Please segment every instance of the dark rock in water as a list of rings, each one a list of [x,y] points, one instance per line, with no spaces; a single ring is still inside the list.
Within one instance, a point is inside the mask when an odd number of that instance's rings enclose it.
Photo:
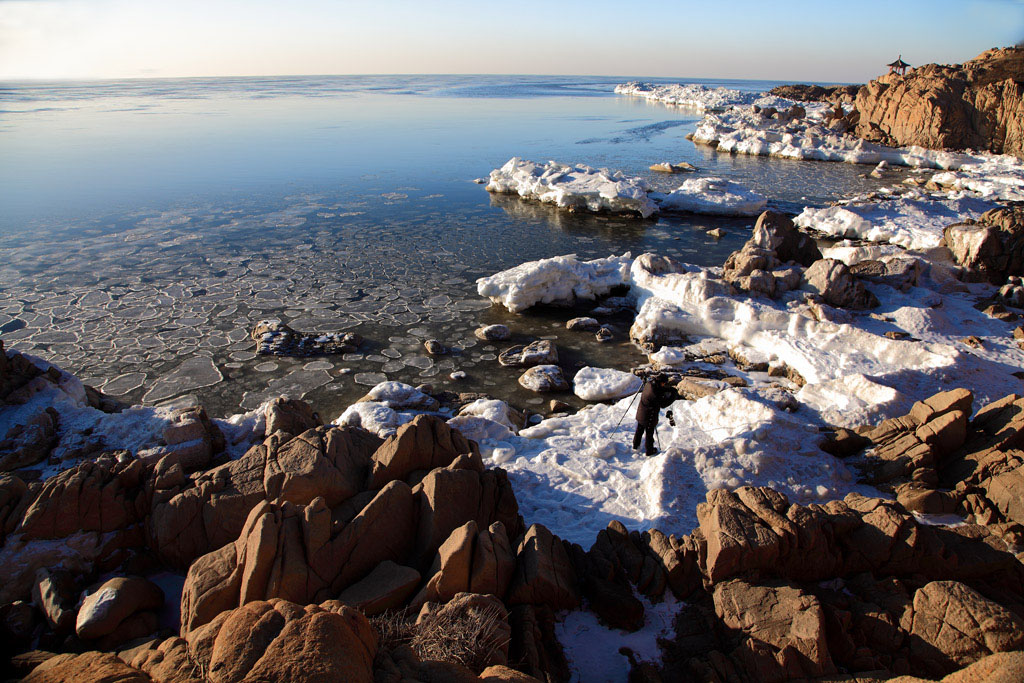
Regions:
[[[612,328],[608,326],[603,326],[595,333],[595,337],[598,342],[607,342],[611,341],[614,337],[614,333]]]
[[[566,323],[566,328],[571,331],[595,331],[600,327],[600,323],[595,318],[589,317],[578,317],[570,320]]]
[[[529,390],[537,392],[567,391],[569,387],[560,367],[553,365],[538,365],[528,369],[518,380],[520,385]]]
[[[285,324],[278,321],[260,321],[249,335],[257,342],[257,353],[264,355],[293,356],[302,357],[350,353],[356,350],[363,340],[360,335],[350,332],[345,333],[309,334],[297,332]]]
[[[495,324],[478,328],[474,331],[474,335],[479,339],[486,341],[502,341],[510,338],[511,332],[507,326],[499,324]]]
[[[519,345],[511,347],[500,354],[498,360],[501,365],[512,367],[530,367],[542,364],[553,364],[558,362],[558,355],[556,345],[549,340],[539,340],[526,345]]]
[[[424,346],[427,352],[432,355],[444,355],[447,351],[446,347],[439,341],[435,339],[429,339],[424,342]]]

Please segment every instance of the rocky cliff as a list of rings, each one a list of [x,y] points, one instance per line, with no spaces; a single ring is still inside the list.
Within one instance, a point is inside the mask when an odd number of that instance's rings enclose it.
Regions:
[[[859,119],[854,132],[867,140],[895,146],[918,145],[929,148],[968,149],[1024,156],[1024,48],[993,48],[964,64],[951,66],[930,64],[912,70],[905,76],[889,74],[870,82],[857,92],[855,106]]]

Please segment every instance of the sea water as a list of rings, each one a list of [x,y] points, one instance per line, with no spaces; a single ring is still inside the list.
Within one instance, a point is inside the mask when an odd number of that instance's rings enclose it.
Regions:
[[[722,155],[684,139],[700,119],[699,113],[612,94],[614,84],[636,78],[493,76],[348,76],[316,77],[147,80],[0,84],[0,336],[7,346],[51,360],[124,401],[152,403],[194,393],[215,416],[246,410],[275,395],[305,396],[329,419],[379,380],[390,379],[457,391],[480,391],[536,408],[542,399],[517,387],[518,371],[499,367],[495,356],[508,345],[543,337],[554,339],[568,371],[586,365],[627,368],[645,360],[628,341],[629,315],[611,321],[618,331],[612,343],[598,344],[591,334],[565,331],[565,317],[587,312],[541,309],[515,317],[476,295],[475,279],[528,260],[575,252],[582,258],[654,251],[700,265],[719,264],[745,241],[754,220],[681,216],[652,219],[573,213],[507,196],[491,196],[475,182],[513,156],[610,168],[645,177],[657,189],[670,190],[687,178],[649,172],[652,162],[690,162],[704,175],[722,175],[770,197],[769,207],[793,212],[878,186],[859,166]],[[263,318],[276,318],[303,332],[357,331],[367,340],[357,353],[319,358],[258,356],[248,331]],[[474,327],[506,323],[514,332],[512,341],[496,346],[474,339]],[[751,91],[768,90],[775,82],[687,80]],[[422,345],[435,338],[451,349],[445,356],[429,356]],[[706,234],[714,226],[725,232],[719,240]],[[448,379],[455,369],[468,374],[462,381]]]

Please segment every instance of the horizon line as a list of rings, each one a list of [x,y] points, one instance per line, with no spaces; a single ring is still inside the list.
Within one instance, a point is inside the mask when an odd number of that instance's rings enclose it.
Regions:
[[[652,80],[672,80],[684,83],[698,81],[773,82],[779,82],[796,85],[857,85],[861,83],[834,81],[823,81],[794,79],[700,76],[650,76],[603,74],[524,73],[447,72],[365,72],[361,73],[317,73],[295,74],[290,73],[250,75],[158,76],[89,76],[33,78],[11,77],[0,77],[0,83],[26,84],[67,83],[75,82],[90,83],[109,81],[156,81],[189,80],[258,79],[287,78],[380,77],[426,76],[515,77],[605,78],[609,79]]]

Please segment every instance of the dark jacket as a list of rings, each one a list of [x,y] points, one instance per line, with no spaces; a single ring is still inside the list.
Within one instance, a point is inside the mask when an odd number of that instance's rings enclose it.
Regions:
[[[645,423],[649,420],[657,421],[660,409],[671,405],[677,398],[676,392],[668,385],[659,388],[654,382],[646,382],[640,396],[639,405],[636,412],[636,419],[638,423]]]

